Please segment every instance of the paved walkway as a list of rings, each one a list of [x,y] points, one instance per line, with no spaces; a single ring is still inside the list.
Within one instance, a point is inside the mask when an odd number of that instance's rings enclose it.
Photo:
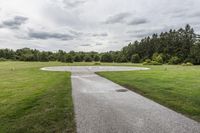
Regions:
[[[77,128],[77,133],[200,133],[200,124],[186,117],[167,108],[131,91],[95,74],[94,71],[111,71],[134,70],[147,70],[145,69],[130,67],[54,67],[50,68],[45,68],[45,70],[60,71],[72,71],[72,79],[73,97],[75,109]]]

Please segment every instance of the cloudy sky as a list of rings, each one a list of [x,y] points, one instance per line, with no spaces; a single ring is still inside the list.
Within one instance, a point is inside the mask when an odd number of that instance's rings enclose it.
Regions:
[[[194,28],[195,32],[200,33],[200,0],[0,0],[0,48],[9,48],[16,49],[25,47],[34,48],[41,50],[48,50],[55,51],[59,49],[67,51],[73,50],[78,51],[100,51],[98,52],[113,50],[119,50],[130,42],[155,33],[159,33],[162,31],[167,31],[171,28],[179,28],[189,24]]]

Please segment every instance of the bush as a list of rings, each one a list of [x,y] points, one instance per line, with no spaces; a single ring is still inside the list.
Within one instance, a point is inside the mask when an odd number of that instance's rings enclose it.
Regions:
[[[0,61],[6,61],[8,60],[4,58],[0,58]]]
[[[132,54],[131,61],[133,63],[139,63],[140,62],[140,58],[138,54],[134,54],[133,56]]]
[[[146,59],[145,62],[150,63],[151,63],[151,59]]]
[[[187,63],[192,62],[192,59],[188,58],[184,60],[184,63]]]
[[[181,62],[180,58],[176,57],[178,56],[175,56],[171,57],[171,58],[168,63],[171,64],[179,64]]]
[[[162,54],[154,53],[152,57],[152,60],[157,62],[163,64],[163,59]]]
[[[147,60],[148,61],[143,62],[143,65],[161,65],[163,64],[155,61],[151,61]]]
[[[143,61],[143,65],[149,65],[149,63],[145,61],[144,63]]]
[[[95,62],[94,65],[101,65],[101,63],[99,62]]]
[[[194,65],[190,62],[186,62],[188,63],[183,63],[182,66],[192,66]]]

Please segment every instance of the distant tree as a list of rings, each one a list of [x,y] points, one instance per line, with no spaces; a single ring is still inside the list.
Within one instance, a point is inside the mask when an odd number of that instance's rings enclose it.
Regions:
[[[62,51],[64,50],[59,50],[57,53],[57,60],[63,62],[67,61],[66,60],[66,56],[65,58],[66,55],[66,52]]]
[[[35,58],[34,57],[33,50],[32,50],[29,48],[24,48],[22,49],[18,49],[16,52],[16,54],[19,60],[22,61],[36,61],[34,60]]]
[[[96,54],[94,57],[94,61],[97,61],[95,62],[100,61],[100,59],[99,55]]]
[[[123,63],[128,62],[128,61],[125,55],[121,54],[119,54],[116,60],[116,62],[121,63]]]
[[[134,54],[133,56],[132,54],[131,61],[133,63],[139,63],[140,62],[140,58],[138,54]]]
[[[73,63],[73,59],[71,55],[70,54],[66,54],[65,57],[65,62],[68,63]]]
[[[76,54],[76,52],[75,51],[71,51],[68,53],[72,56],[75,56]]]
[[[91,56],[87,55],[86,57],[85,55],[84,61],[87,62],[92,62],[93,60]]]
[[[48,54],[49,53],[42,51],[44,52],[41,52],[39,57],[40,61],[45,62],[49,61]]]
[[[32,61],[55,61],[55,60],[63,62],[73,62],[73,60],[77,62],[84,61],[86,58],[88,62],[92,60],[104,62],[128,62],[130,61],[135,63],[145,61],[147,59],[153,59],[150,63],[154,64],[169,63],[174,64],[181,63],[186,62],[184,63],[190,62],[194,64],[200,64],[199,54],[200,52],[200,43],[198,40],[198,35],[195,34],[193,28],[189,25],[184,26],[186,27],[175,30],[171,29],[167,32],[162,32],[159,34],[153,34],[152,36],[148,36],[143,38],[139,41],[132,42],[130,43],[119,51],[111,51],[103,53],[98,53],[93,51],[89,52],[79,52],[71,51],[67,53],[61,49],[57,52],[41,51],[29,48],[25,48],[19,49],[15,51],[10,49],[0,49],[0,58],[8,60]]]
[[[113,62],[113,59],[111,54],[109,53],[103,53],[101,57],[101,62]]]
[[[200,65],[200,40],[198,41],[192,46],[190,56],[190,60],[193,64]]]
[[[81,56],[77,54],[77,55],[74,56],[74,62],[81,62],[82,60]]]

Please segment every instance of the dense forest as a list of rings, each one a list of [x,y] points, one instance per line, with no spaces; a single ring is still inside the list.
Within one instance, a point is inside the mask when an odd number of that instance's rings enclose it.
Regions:
[[[62,50],[55,52],[45,51],[41,51],[34,49],[25,48],[16,50],[16,51],[9,49],[0,49],[0,61],[12,60],[27,61],[50,61],[73,62],[84,62],[82,61],[89,62],[95,61],[108,62],[129,62],[136,63],[151,64],[155,65],[164,64],[176,64],[189,63],[197,65],[200,65],[200,36],[195,34],[193,28],[190,27],[190,25],[186,25],[185,28],[181,28],[177,30],[171,30],[168,32],[163,32],[159,34],[153,34],[150,38],[149,36],[142,39],[129,44],[121,49],[120,51],[112,51],[103,53],[93,52],[76,52],[72,51],[68,52],[68,53]]]

